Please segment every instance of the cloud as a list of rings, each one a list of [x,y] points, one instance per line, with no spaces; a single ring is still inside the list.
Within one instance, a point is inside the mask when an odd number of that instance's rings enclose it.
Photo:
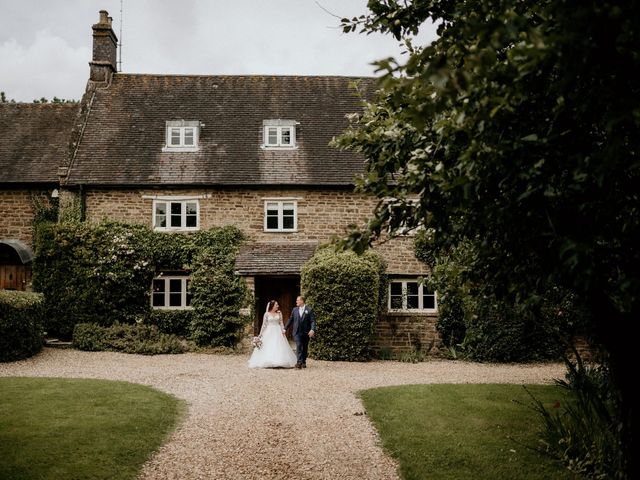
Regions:
[[[125,0],[123,11],[122,62],[123,72],[164,74],[245,75],[250,74],[374,76],[373,61],[390,56],[398,56],[400,49],[392,36],[345,34],[339,28],[340,19],[332,15],[351,17],[366,13],[366,0],[318,0],[323,9],[313,0],[181,0]],[[0,76],[0,90],[19,101],[29,101],[43,96],[80,99],[88,78],[92,39],[91,25],[98,21],[98,9],[107,9],[112,17],[115,32],[119,37],[120,17],[120,0],[59,0],[51,3],[38,0],[0,0],[0,61],[3,66]],[[426,27],[420,39],[422,43],[435,39],[435,27]]]
[[[45,97],[51,99],[55,96],[68,99],[79,99],[83,93],[89,71],[88,60],[91,54],[89,48],[83,46],[79,47],[73,47],[64,40],[46,30],[36,32],[33,42],[27,46],[19,44],[15,39],[9,39],[0,44],[0,65],[6,65],[0,78],[0,89],[6,93],[7,98],[19,101],[31,101],[35,98]]]

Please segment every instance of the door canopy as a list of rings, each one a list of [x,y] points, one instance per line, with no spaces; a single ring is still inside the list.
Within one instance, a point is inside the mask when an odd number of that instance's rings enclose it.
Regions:
[[[23,242],[19,240],[9,239],[0,239],[0,263],[5,264],[15,264],[19,262],[24,265],[29,263],[34,259],[34,254],[31,248]]]

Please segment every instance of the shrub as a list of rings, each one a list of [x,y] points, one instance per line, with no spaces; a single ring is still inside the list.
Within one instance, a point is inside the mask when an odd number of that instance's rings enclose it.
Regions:
[[[352,252],[336,252],[327,248],[318,251],[302,268],[301,287],[307,298],[307,302],[313,307],[316,317],[318,332],[310,344],[310,353],[315,358],[329,360],[363,361],[372,358],[372,338],[379,307],[380,285],[385,267],[380,257],[372,251],[359,255]]]
[[[165,310],[153,309],[142,319],[144,324],[157,326],[161,333],[177,335],[183,337],[188,337],[190,326],[193,320],[193,310],[186,309],[184,310]]]
[[[199,346],[230,347],[235,346],[242,337],[244,326],[251,321],[251,317],[240,315],[240,309],[250,303],[250,296],[243,279],[233,273],[236,253],[241,235],[237,229],[219,230],[216,241],[211,243],[196,255],[192,276],[191,289],[193,296],[193,319],[190,325],[189,337]]]
[[[444,252],[433,253],[433,247],[428,235],[422,233],[415,242],[416,256],[433,261],[432,275],[427,281],[438,293],[438,319],[437,328],[445,345],[453,353],[477,361],[518,362],[549,359],[559,359],[564,352],[574,332],[583,324],[587,314],[577,303],[574,295],[551,286],[544,297],[540,297],[537,304],[523,305],[503,300],[498,302],[495,297],[485,295],[482,286],[474,285],[467,280],[467,272],[474,266],[475,250],[468,244],[460,244],[457,248]]]
[[[30,357],[40,351],[44,342],[42,296],[36,293],[0,290],[0,362],[14,361]]]
[[[94,324],[81,323],[75,326],[73,336],[73,346],[81,350],[96,351],[104,350],[147,355],[159,354],[184,353],[187,349],[185,343],[176,336],[161,333],[157,326],[140,324],[130,325],[116,323],[108,328]]]
[[[461,347],[469,359],[481,361],[519,362],[553,359],[560,359],[566,350],[575,330],[583,324],[586,314],[575,301],[573,295],[556,288],[552,288],[540,300],[541,308],[536,309],[510,305],[504,302],[498,302],[489,297],[467,299],[466,335]]]
[[[586,368],[578,358],[577,365],[567,361],[568,371],[567,379],[556,382],[569,392],[569,400],[562,405],[558,403],[550,411],[538,400],[534,398],[534,409],[539,413],[543,424],[542,439],[545,451],[560,460],[571,470],[584,478],[599,479],[626,479],[626,461],[622,444],[622,422],[619,392],[613,383],[607,365]]]
[[[422,362],[426,360],[426,354],[419,350],[411,350],[413,351],[404,352],[398,355],[398,361],[405,363],[418,363]]]
[[[151,282],[155,269],[152,259],[153,232],[144,226],[128,225],[112,222],[99,224],[77,223],[55,224],[43,224],[38,228],[36,238],[36,257],[34,263],[34,289],[44,293],[48,320],[47,329],[69,339],[76,323],[90,322],[108,326],[115,322],[129,322],[138,314],[148,311]]]
[[[459,297],[452,295],[443,295],[438,297],[438,318],[436,328],[440,334],[444,346],[450,348],[454,348],[463,342],[466,334],[465,314],[462,301]]]
[[[146,226],[125,224],[116,222],[99,223],[39,223],[36,235],[36,258],[34,264],[34,288],[45,294],[45,306],[48,312],[47,329],[65,338],[70,338],[75,325],[79,323],[95,323],[104,327],[117,323],[134,323],[141,319],[146,324],[157,325],[161,332],[188,336],[200,345],[232,346],[240,339],[242,327],[247,320],[239,315],[239,310],[249,302],[245,282],[234,274],[233,267],[237,250],[243,238],[241,233],[236,227],[214,228],[189,234],[155,232]],[[192,311],[153,311],[150,306],[150,286],[156,273],[163,270],[191,271]]]
[[[108,349],[106,340],[107,332],[107,328],[91,323],[80,323],[75,325],[73,333],[73,346],[78,349],[88,351],[100,351]]]

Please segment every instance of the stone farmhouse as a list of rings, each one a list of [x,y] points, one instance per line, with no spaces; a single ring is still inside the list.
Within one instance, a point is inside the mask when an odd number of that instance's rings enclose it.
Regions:
[[[33,258],[32,241],[32,226],[35,214],[34,207],[39,202],[47,202],[51,196],[57,196],[59,191],[58,167],[65,162],[68,152],[69,136],[78,112],[78,104],[40,104],[0,103],[0,289],[26,290],[31,280],[31,262]]]
[[[270,298],[278,299],[285,312],[290,310],[300,289],[300,270],[319,244],[344,234],[348,224],[364,224],[378,200],[353,192],[355,176],[362,172],[364,159],[355,153],[338,151],[328,144],[348,126],[347,115],[361,110],[361,95],[370,96],[376,86],[371,78],[288,76],[202,76],[131,74],[116,72],[117,39],[107,12],[101,10],[99,22],[93,26],[93,55],[86,91],[79,105],[3,105],[1,111],[0,174],[1,262],[28,260],[31,250],[30,226],[33,214],[28,200],[33,193],[59,196],[60,208],[78,204],[82,218],[92,223],[107,219],[147,225],[171,235],[233,224],[243,230],[248,239],[236,259],[236,269],[255,293],[258,313]],[[388,310],[377,325],[377,346],[395,352],[438,346],[436,294],[423,288],[418,279],[428,273],[428,267],[414,258],[411,236],[395,238],[376,247],[388,263],[389,287]],[[153,308],[189,308],[186,292],[189,272],[160,272],[151,286]],[[256,317],[255,328],[259,328],[261,319]]]

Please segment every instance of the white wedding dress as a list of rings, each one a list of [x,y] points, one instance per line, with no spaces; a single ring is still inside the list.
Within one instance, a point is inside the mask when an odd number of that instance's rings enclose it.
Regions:
[[[253,352],[248,362],[249,368],[268,368],[281,367],[290,368],[295,366],[297,360],[296,356],[292,350],[286,337],[282,332],[283,325],[281,312],[274,315],[268,312],[263,316],[263,325],[261,330],[262,344],[261,348],[254,348]]]

